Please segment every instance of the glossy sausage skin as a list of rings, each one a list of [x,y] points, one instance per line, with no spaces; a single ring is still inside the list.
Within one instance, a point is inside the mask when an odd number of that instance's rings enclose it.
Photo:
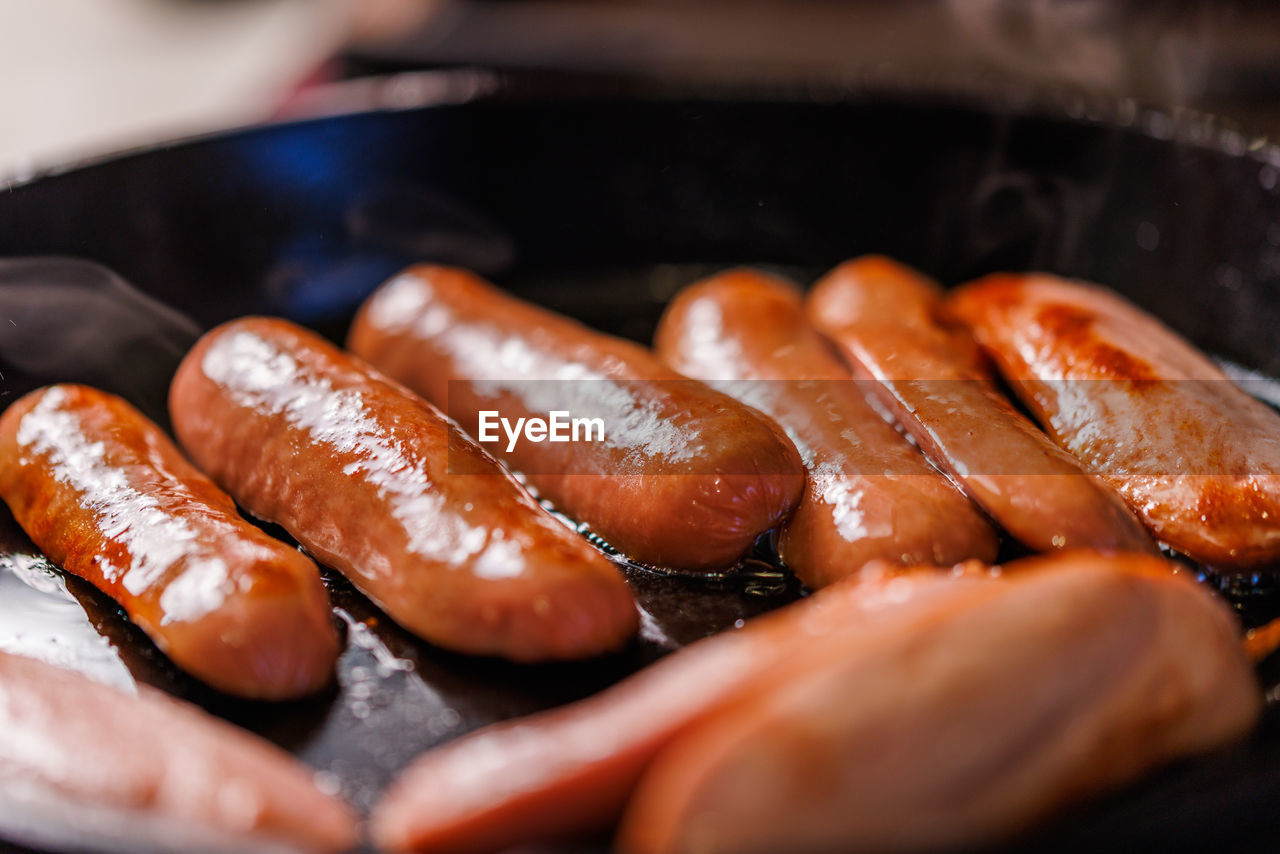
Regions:
[[[835,638],[796,660],[784,689],[750,693],[666,745],[642,777],[621,825],[618,848],[628,854],[969,850],[1015,833],[1069,803],[1118,787],[1163,764],[1237,740],[1251,728],[1261,712],[1261,695],[1240,645],[1238,627],[1229,607],[1159,557],[1077,551],[1030,558],[1009,565],[1002,580],[933,610],[927,624],[885,620]]]
[[[608,559],[542,509],[508,472],[431,406],[309,331],[278,319],[250,318],[228,323],[203,336],[181,365],[171,386],[170,407],[176,433],[192,457],[254,515],[282,525],[318,559],[340,571],[404,627],[437,644],[468,653],[498,655],[521,661],[585,657],[615,648],[636,631],[638,616],[626,583]]]
[[[875,258],[872,268],[877,275],[862,277],[862,260],[845,263],[819,282],[806,300],[809,317],[835,344],[858,378],[870,379],[881,400],[935,463],[947,471],[972,499],[1019,541],[1036,550],[1082,547],[1152,552],[1155,548],[1139,522],[1110,488],[1085,474],[1073,457],[1058,447],[1006,401],[969,357],[958,351],[938,324],[924,328],[920,317],[933,317],[939,295],[919,286],[908,291],[912,300],[930,301],[908,312],[908,323],[891,317],[859,315],[848,308],[858,302],[849,294],[895,286],[883,273],[886,260]],[[872,295],[862,301],[872,305],[885,298]],[[912,271],[900,267],[901,276],[911,279]]]
[[[867,255],[842,263],[823,277],[828,286],[822,302],[825,323],[836,327],[867,323],[882,323],[910,328],[920,338],[933,342],[951,354],[966,369],[984,377],[990,377],[990,365],[978,345],[966,330],[949,327],[939,323],[938,311],[945,292],[936,281],[890,258],[879,255]],[[849,285],[836,285],[847,280]]]
[[[1280,416],[1233,384],[1217,366],[1157,320],[1115,294],[1097,287],[1048,275],[999,275],[987,277],[957,291],[947,306],[952,315],[969,326],[1017,394],[1055,440],[1116,489],[1160,539],[1193,558],[1222,569],[1243,571],[1280,565]]]
[[[489,445],[562,511],[588,525],[630,558],[648,564],[687,570],[722,569],[743,557],[759,535],[781,523],[798,501],[804,480],[799,456],[774,423],[732,399],[671,371],[642,346],[589,330],[576,322],[511,297],[463,270],[418,265],[384,284],[362,307],[350,332],[349,347],[381,370],[448,410],[472,435],[477,435],[480,410],[498,411],[504,417],[546,416],[553,408],[603,418],[607,441],[556,444],[523,442],[508,453],[505,443]]]
[[[869,570],[839,580],[808,598],[679,651],[591,698],[528,718],[501,723],[430,750],[412,764],[387,791],[371,816],[370,833],[379,848],[440,854],[507,850],[510,846],[605,828],[617,817],[646,766],[666,743],[701,720],[714,721],[719,709],[741,695],[770,690],[787,679],[794,659],[819,644],[868,622],[890,620],[917,626],[938,603],[969,595],[974,588],[993,582],[987,576],[954,577],[942,571],[923,571],[904,576]]]
[[[35,391],[12,404],[0,420],[0,493],[23,529],[52,561],[111,596],[177,665],[220,690],[255,699],[286,699],[316,691],[330,680],[339,645],[317,566],[300,552],[269,536],[240,517],[231,498],[190,464],[160,429],[122,399],[84,386],[58,385]]]
[[[0,652],[0,836],[42,848],[140,853],[151,851],[218,852],[310,852],[336,854],[355,846],[355,817],[339,799],[319,792],[309,770],[274,745],[141,684],[133,696],[31,659]]]
[[[663,315],[654,341],[657,353],[669,366],[731,395],[776,420],[799,450],[808,475],[801,504],[782,528],[778,549],[784,562],[810,587],[824,586],[877,558],[904,564],[951,565],[970,558],[993,561],[998,546],[995,532],[974,506],[871,406],[854,380],[805,317],[801,294],[787,283],[755,271],[740,268],[694,284],[676,296]]]

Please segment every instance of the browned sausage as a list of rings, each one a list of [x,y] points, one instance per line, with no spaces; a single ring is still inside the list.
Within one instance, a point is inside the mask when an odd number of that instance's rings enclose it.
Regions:
[[[1157,320],[1110,291],[1046,275],[1001,275],[987,277],[959,290],[949,303],[949,311],[971,327],[1012,387],[1053,438],[1118,491],[1160,539],[1196,559],[1223,569],[1246,570],[1280,562],[1280,416],[1233,384],[1217,366]]]
[[[138,685],[136,696],[119,692],[74,673],[24,658],[0,652],[0,837],[36,846],[65,850],[224,852],[311,852],[333,854],[350,849],[357,841],[354,815],[339,799],[319,792],[308,769],[273,745],[146,686]]]
[[[519,661],[584,657],[616,648],[635,632],[639,619],[626,583],[607,559],[539,506],[509,473],[430,405],[310,332],[280,319],[250,318],[227,323],[205,335],[182,362],[171,386],[170,407],[176,434],[193,459],[253,514],[281,525],[321,561],[340,571],[403,626],[433,642],[462,652],[499,655]]]
[[[785,430],[801,454],[808,476],[804,495],[794,515],[783,526],[778,548],[784,561],[810,587],[824,586],[877,558],[900,563],[950,565],[969,558],[993,561],[997,546],[995,532],[971,503],[868,403],[860,387],[805,318],[801,294],[789,284],[755,271],[743,269],[724,273],[691,286],[672,300],[659,325],[654,344],[660,357],[678,371],[701,380],[772,417]]]
[[[664,744],[699,720],[714,720],[718,710],[737,696],[771,688],[787,678],[794,658],[830,638],[872,621],[892,620],[919,626],[937,603],[971,595],[973,587],[991,582],[984,576],[957,578],[941,571],[918,572],[901,577],[867,571],[840,580],[808,598],[678,652],[592,698],[529,718],[502,723],[429,751],[411,765],[385,794],[371,816],[371,837],[380,848],[441,854],[503,850],[517,844],[606,827],[617,817],[645,767]]]
[[[1155,548],[1139,522],[1108,487],[1083,473],[1078,462],[1048,439],[1030,421],[1014,409],[937,324],[922,326],[921,317],[932,317],[939,295],[916,285],[901,293],[930,303],[910,311],[906,322],[883,316],[868,317],[849,311],[857,302],[849,293],[893,287],[893,280],[884,274],[886,259],[872,259],[873,276],[862,277],[863,260],[848,261],[820,281],[808,297],[807,310],[814,324],[833,340],[858,377],[877,381],[871,387],[935,464],[948,471],[971,498],[1017,539],[1036,550],[1078,547],[1147,551]],[[901,266],[898,275],[909,282],[916,274]],[[861,301],[872,305],[884,299],[873,295]]]
[[[638,345],[589,330],[571,320],[513,298],[463,270],[418,265],[389,281],[365,303],[348,337],[350,349],[447,410],[473,435],[479,435],[479,411],[491,410],[506,418],[541,417],[558,408],[577,417],[600,417],[606,440],[593,442],[496,444],[490,446],[561,510],[588,525],[626,555],[643,563],[683,569],[714,569],[732,564],[745,554],[759,534],[776,526],[798,502],[804,471],[794,448],[768,419],[700,383],[679,376]]]
[[[941,603],[925,626],[908,621],[879,621],[819,643],[793,661],[790,679],[777,689],[744,694],[664,747],[641,779],[621,825],[618,848],[630,854],[965,850],[1016,832],[1066,804],[1132,781],[1155,767],[1238,739],[1256,722],[1262,698],[1239,641],[1239,629],[1229,607],[1158,557],[1080,551],[1032,558],[1009,565],[1008,580],[983,586],[967,598]]]
[[[11,405],[0,420],[0,493],[21,526],[52,561],[109,594],[178,666],[223,691],[253,698],[285,699],[313,692],[329,682],[339,645],[317,566],[298,551],[270,537],[240,517],[231,498],[191,466],[160,429],[122,399],[88,387],[59,384],[30,393]]]

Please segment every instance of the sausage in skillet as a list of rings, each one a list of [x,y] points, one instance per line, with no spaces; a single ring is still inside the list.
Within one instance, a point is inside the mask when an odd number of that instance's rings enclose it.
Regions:
[[[314,692],[329,682],[339,647],[326,595],[316,564],[295,549],[271,537],[240,517],[231,498],[191,465],[161,430],[122,399],[82,385],[56,385],[30,393],[11,405],[0,419],[0,493],[21,526],[52,561],[110,595],[177,665],[222,691],[258,699],[286,699]]]
[[[1222,569],[1244,571],[1276,565],[1280,558],[1280,416],[1233,384],[1221,370],[1184,339],[1118,295],[1098,287],[1045,275],[1001,275],[990,276],[958,290],[947,305],[951,314],[969,326],[1017,394],[1054,439],[1121,494],[1160,540],[1196,559]]]
[[[731,398],[673,372],[642,346],[587,329],[578,323],[507,295],[464,270],[418,265],[384,284],[362,307],[350,332],[349,347],[381,370],[443,407],[473,435],[480,435],[480,412],[493,411],[506,418],[541,417],[555,410],[601,419],[606,439],[597,442],[496,444],[491,447],[562,511],[587,524],[627,556],[647,564],[698,571],[726,567],[744,556],[760,534],[777,526],[796,505],[803,485],[803,469],[796,451],[774,423]]]
[[[629,589],[615,567],[588,543],[550,516],[506,470],[429,404],[307,330],[279,319],[251,318],[226,323],[205,335],[182,362],[171,387],[170,406],[176,433],[194,460],[254,515],[282,525],[319,560],[340,571],[404,627],[437,644],[462,652],[496,655],[522,661],[586,657],[619,647],[637,628],[638,617]]]
[[[352,849],[356,841],[356,818],[341,800],[318,789],[309,770],[274,745],[142,684],[130,695],[40,661],[0,652],[0,801],[0,836],[44,849],[127,852],[174,852],[276,854],[287,852],[334,854]]]

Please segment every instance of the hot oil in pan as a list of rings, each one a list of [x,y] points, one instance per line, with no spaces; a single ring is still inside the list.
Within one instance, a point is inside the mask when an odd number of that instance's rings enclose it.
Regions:
[[[79,671],[97,680],[126,692],[134,692],[137,679],[124,663],[117,649],[106,636],[97,631],[84,606],[68,588],[69,579],[35,550],[5,510],[0,530],[0,646],[4,651],[39,659],[55,666]]]
[[[0,512],[0,649],[34,654],[127,690],[142,681],[192,701],[280,744],[317,768],[323,785],[343,793],[358,809],[368,808],[384,785],[419,752],[481,726],[576,700],[600,690],[680,646],[743,623],[802,594],[792,575],[779,567],[767,539],[735,572],[695,577],[652,571],[618,559],[643,611],[640,637],[619,653],[586,662],[530,666],[451,654],[405,633],[336,573],[325,572],[336,621],[347,639],[334,685],[317,697],[290,703],[254,703],[219,694],[178,671],[111,601],[80,580],[65,576],[42,559],[5,510]],[[103,268],[65,259],[0,262],[0,400],[8,401],[36,386],[55,381],[88,382],[124,396],[152,417],[166,424],[164,400],[171,372],[200,331],[187,319],[133,290]],[[609,332],[647,343],[665,303],[681,287],[729,264],[662,265],[528,277],[503,283],[523,296]],[[1228,591],[1250,625],[1269,619],[1280,609],[1280,595],[1261,594],[1255,584]],[[820,270],[778,269],[799,281],[811,280]],[[21,318],[27,329],[7,323]]]

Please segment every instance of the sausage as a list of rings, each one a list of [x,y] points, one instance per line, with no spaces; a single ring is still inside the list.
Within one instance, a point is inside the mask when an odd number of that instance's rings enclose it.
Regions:
[[[1223,570],[1244,571],[1275,566],[1280,559],[1280,415],[1235,386],[1221,370],[1183,338],[1119,296],[1099,287],[1040,274],[987,276],[957,291],[947,306],[952,316],[968,325],[1022,401],[1055,441],[1078,457],[1088,469],[1115,488],[1159,539],[1193,558]]]
[[[56,385],[29,393],[9,407],[0,419],[0,494],[23,529],[50,560],[111,596],[178,666],[222,691],[257,699],[287,699],[315,692],[330,681],[339,645],[318,567],[302,553],[270,537],[240,517],[231,498],[189,463],[161,430],[121,398],[81,385]]]
[[[480,435],[480,411],[492,411],[510,419],[547,416],[553,410],[602,419],[605,441],[558,443],[498,443],[494,450],[563,512],[586,524],[626,555],[640,563],[686,570],[720,569],[741,559],[761,533],[776,527],[799,501],[804,471],[797,453],[775,424],[726,396],[670,371],[644,347],[587,329],[576,322],[511,297],[463,270],[417,265],[387,282],[360,308],[347,342],[351,350],[448,411],[471,435]]]
[[[743,696],[666,744],[642,777],[621,823],[617,848],[626,854],[969,850],[1017,832],[1073,801],[1118,787],[1163,764],[1237,740],[1253,726],[1261,711],[1261,695],[1241,646],[1236,621],[1227,606],[1157,556],[1076,551],[1031,558],[1009,565],[1008,580],[985,585],[969,597],[941,603],[926,628],[904,621],[879,621],[821,644],[793,662],[792,678],[777,689]]]
[[[343,852],[356,843],[355,817],[340,799],[319,792],[309,770],[274,745],[142,684],[135,695],[119,692],[76,673],[0,651],[0,807],[0,837],[43,848],[125,852],[164,851],[205,852]]]
[[[604,828],[619,815],[644,768],[663,745],[698,721],[712,720],[733,697],[767,689],[787,679],[793,658],[819,643],[870,621],[901,620],[918,625],[938,602],[968,595],[974,587],[991,583],[988,576],[953,577],[950,573],[928,570],[905,575],[867,570],[839,580],[808,598],[679,651],[597,695],[574,704],[527,718],[498,724],[424,753],[390,786],[370,816],[370,835],[378,848],[439,854],[504,850],[518,844]]]
[[[824,297],[823,313],[827,323],[834,327],[870,322],[898,325],[910,328],[921,338],[932,341],[949,352],[967,369],[983,377],[991,377],[990,364],[975,340],[967,331],[939,323],[938,311],[945,292],[936,281],[888,257],[874,254],[862,256],[839,265],[826,275],[826,282],[849,281],[848,285],[830,285]]]
[[[703,381],[774,418],[799,450],[808,475],[805,492],[794,514],[783,526],[777,547],[783,560],[810,588],[824,586],[875,559],[911,564],[951,565],[969,558],[994,561],[997,547],[996,533],[971,503],[868,403],[861,389],[805,317],[801,294],[787,283],[747,268],[727,272],[693,285],[676,296],[662,317],[655,339],[658,356],[677,371]]]
[[[541,508],[515,479],[435,408],[307,330],[278,319],[249,318],[228,323],[204,335],[179,366],[170,390],[171,418],[180,441],[194,460],[255,516],[280,524],[322,562],[338,570],[405,628],[436,644],[467,653],[497,655],[520,661],[587,657],[618,647],[637,630],[638,614],[624,578],[604,556]]]
[[[1075,459],[1052,442],[1009,403],[937,325],[922,327],[920,317],[933,317],[938,294],[917,287],[911,300],[930,300],[910,312],[906,323],[886,316],[864,316],[848,310],[856,302],[849,293],[891,287],[893,280],[882,275],[887,259],[873,259],[874,276],[862,277],[862,259],[844,263],[818,283],[807,298],[806,309],[813,323],[833,341],[857,377],[876,381],[870,385],[881,400],[936,465],[948,472],[969,497],[1018,540],[1036,550],[1082,547],[1153,552],[1155,547],[1139,522],[1110,488],[1085,474]],[[903,278],[915,275],[906,268],[900,268]],[[871,295],[865,301],[872,304],[883,298]]]

